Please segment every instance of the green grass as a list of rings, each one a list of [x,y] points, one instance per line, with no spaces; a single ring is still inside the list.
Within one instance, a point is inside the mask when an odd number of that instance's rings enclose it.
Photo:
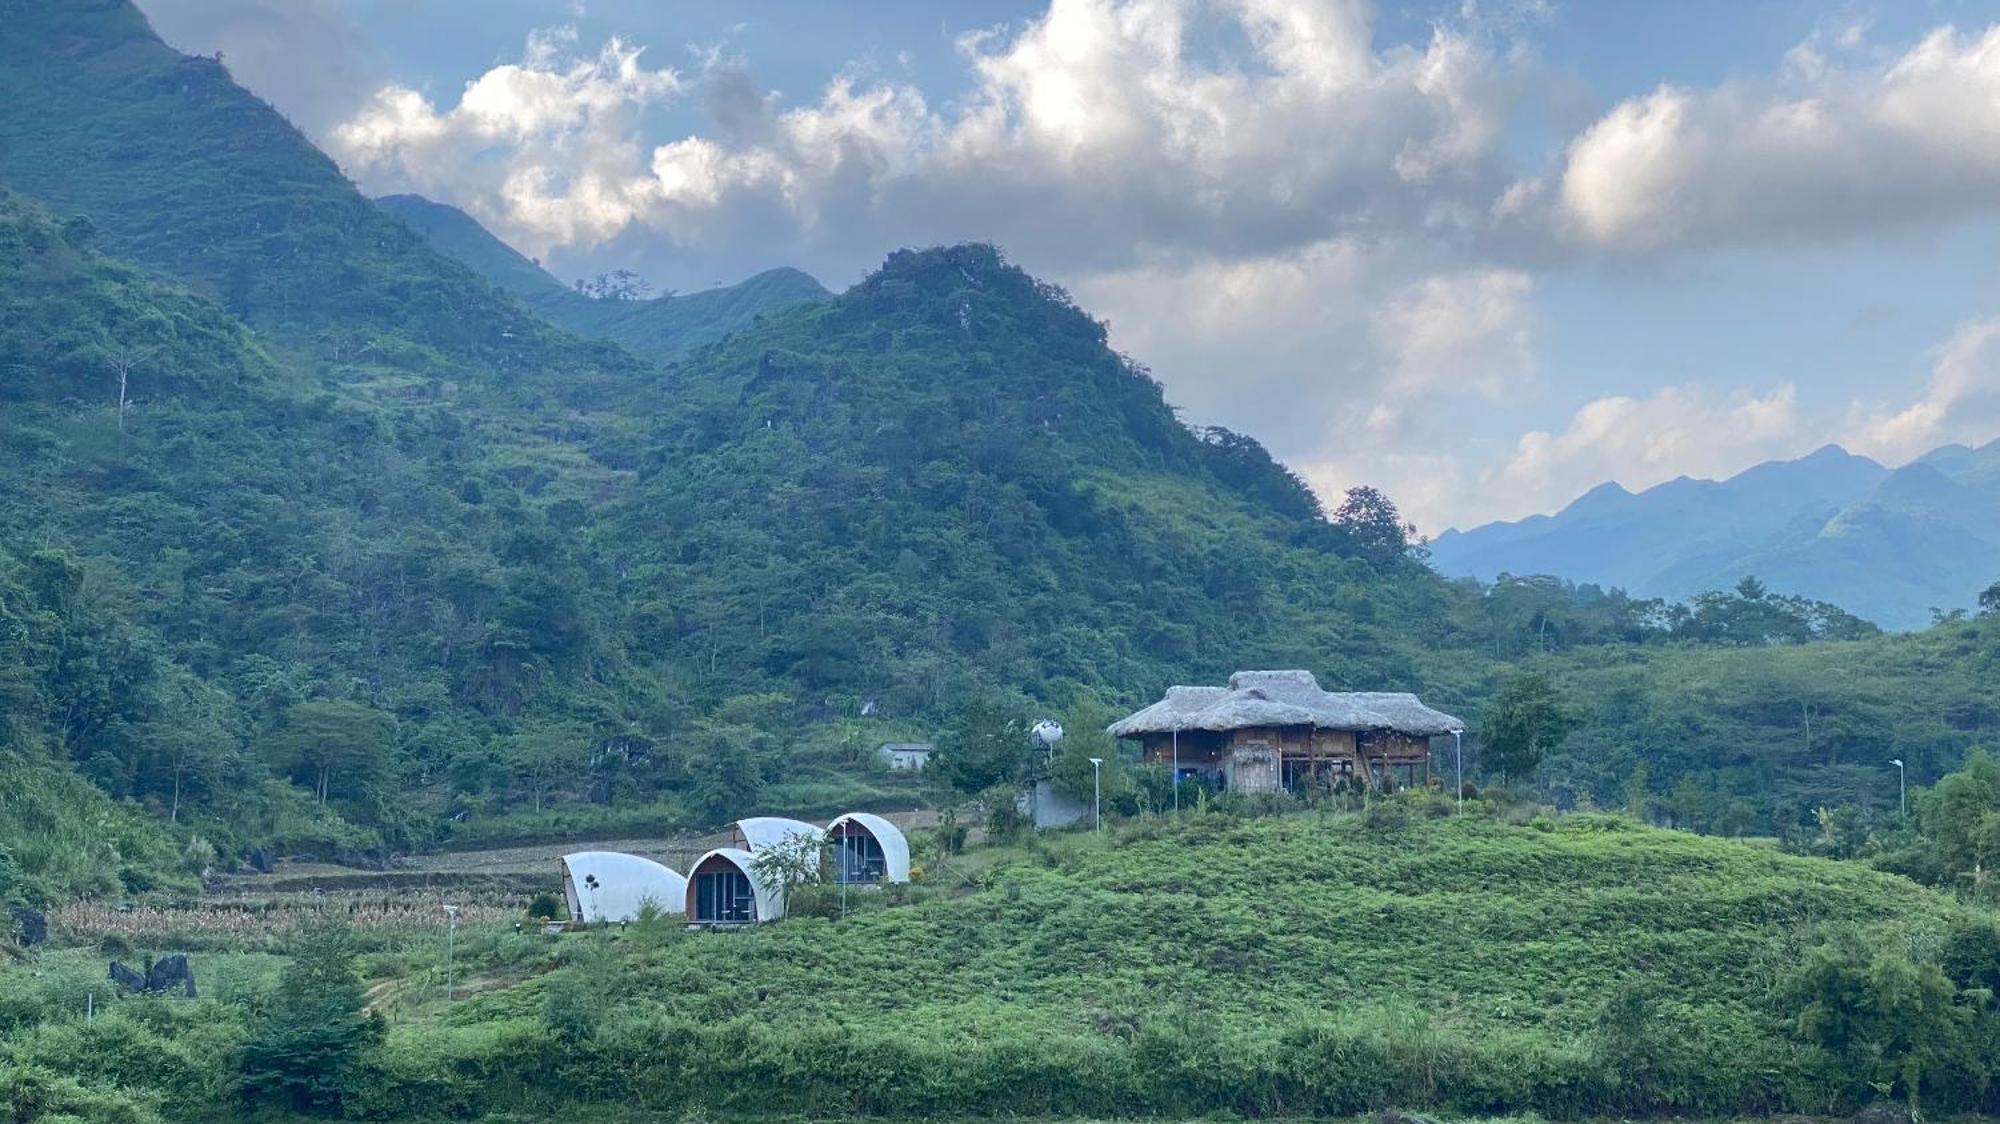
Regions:
[[[1857,1094],[1784,1033],[1770,983],[1827,924],[1898,925],[1933,937],[1972,916],[1962,905],[1892,875],[1593,816],[1515,827],[1483,819],[1415,819],[1399,830],[1368,826],[1360,815],[1306,814],[1245,821],[1213,816],[1139,826],[1107,837],[1063,836],[961,858],[953,869],[900,905],[869,894],[845,922],[805,917],[739,934],[689,934],[670,928],[564,938],[546,974],[524,946],[465,969],[521,978],[446,1008],[436,1001],[404,1012],[374,1070],[374,1096],[448,1111],[575,1094],[663,1107],[916,1114],[1344,1113],[1393,1102],[1471,1113],[1531,1110],[1560,1115],[1657,1109],[1717,1113],[1804,1109]],[[1610,1070],[1598,1055],[1598,1016],[1616,996],[1646,991],[1674,1052],[1648,1084]],[[585,987],[600,1020],[589,1039],[552,1046],[541,1026],[549,992]]]

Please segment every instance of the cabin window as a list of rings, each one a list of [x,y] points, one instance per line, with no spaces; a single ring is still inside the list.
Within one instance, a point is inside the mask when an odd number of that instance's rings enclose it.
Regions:
[[[842,883],[869,883],[881,881],[886,875],[886,856],[880,843],[873,835],[863,832],[849,832],[838,837],[839,876]]]
[[[754,891],[748,876],[732,867],[726,870],[702,872],[697,875],[696,921],[710,923],[748,923],[755,920],[755,904]]]

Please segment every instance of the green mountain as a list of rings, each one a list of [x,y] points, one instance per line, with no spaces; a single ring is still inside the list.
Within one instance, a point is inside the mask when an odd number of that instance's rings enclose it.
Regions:
[[[1978,449],[1950,445],[1895,471],[1831,446],[1796,461],[1763,464],[1723,481],[1679,479],[1634,495],[1614,484],[1601,485],[1554,515],[1445,533],[1432,544],[1433,560],[1442,573],[1490,580],[1501,573],[1540,573],[1622,588],[1637,596],[1677,598],[1731,585],[1753,574],[1777,590],[1837,604],[1886,627],[1911,630],[1929,624],[1932,609],[1967,609],[2000,572],[2000,440]]]
[[[423,235],[431,245],[513,295],[544,318],[579,335],[617,342],[639,355],[661,358],[685,352],[751,325],[763,314],[830,295],[817,281],[797,269],[770,269],[734,285],[640,301],[589,297],[565,285],[494,236],[464,211],[414,195],[391,195],[376,200],[377,205]]]
[[[210,61],[177,56],[120,2],[0,3],[0,182],[7,186],[0,260],[0,550],[5,768],[50,785],[81,778],[106,799],[16,842],[27,897],[163,883],[281,852],[367,861],[442,841],[703,825],[755,810],[806,814],[937,799],[940,789],[870,768],[871,743],[915,736],[977,741],[982,720],[1060,712],[1079,730],[1176,682],[1218,682],[1238,667],[1309,667],[1328,685],[1405,688],[1468,718],[1521,665],[1556,676],[1582,726],[1537,778],[1569,799],[1618,800],[1642,746],[1662,794],[1690,785],[1688,820],[1719,831],[1792,830],[1821,803],[1884,804],[1880,779],[1855,762],[1897,754],[1931,778],[2000,726],[1993,622],[1967,622],[1887,644],[1827,607],[1750,593],[1715,596],[1668,620],[1660,606],[1557,582],[1448,583],[1412,557],[1393,509],[1364,494],[1336,520],[1251,438],[1183,426],[1145,370],[1108,349],[1102,324],[983,245],[902,251],[841,296],[765,309],[716,342],[657,365],[561,330],[364,198],[291,128]],[[139,834],[72,875],[50,860],[107,807]],[[1835,676],[1859,674],[1867,690],[1828,691]],[[1017,761],[957,777],[1000,779]]]

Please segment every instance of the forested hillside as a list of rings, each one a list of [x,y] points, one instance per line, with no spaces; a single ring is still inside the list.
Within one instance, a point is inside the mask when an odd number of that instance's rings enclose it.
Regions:
[[[1686,781],[1713,795],[1715,830],[1774,830],[1825,801],[1891,801],[1867,762],[1901,753],[1926,780],[1993,731],[1993,621],[1964,622],[1892,644],[1837,608],[1746,587],[1672,606],[1559,582],[1447,583],[1424,565],[1387,499],[1361,490],[1332,513],[1250,437],[1184,426],[1142,365],[1109,349],[1102,324],[983,245],[900,252],[842,296],[712,321],[716,340],[658,365],[553,326],[361,196],[323,155],[211,61],[174,54],[124,2],[0,3],[0,184],[0,358],[0,669],[9,775],[62,797],[53,821],[8,820],[20,895],[43,898],[184,880],[206,868],[306,852],[364,862],[450,838],[579,830],[579,825],[694,826],[757,810],[804,812],[934,796],[870,770],[876,740],[963,733],[974,719],[1073,714],[1079,729],[1176,681],[1217,681],[1241,666],[1307,666],[1331,687],[1405,689],[1470,718],[1524,665],[1553,678],[1577,731],[1543,779],[1612,800],[1642,758],[1663,795]],[[67,847],[102,821],[111,850]]]
[[[769,269],[740,282],[682,294],[651,295],[634,280],[629,291],[589,295],[562,282],[488,232],[462,210],[413,195],[393,195],[375,200],[377,205],[424,236],[436,248],[508,292],[542,317],[582,336],[613,341],[642,356],[658,359],[679,355],[753,324],[761,315],[830,295],[818,282],[796,268]]]

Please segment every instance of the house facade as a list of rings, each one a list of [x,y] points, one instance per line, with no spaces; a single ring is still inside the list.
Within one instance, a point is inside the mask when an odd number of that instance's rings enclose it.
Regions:
[[[1430,738],[1464,730],[1461,720],[1423,705],[1414,694],[1391,692],[1327,692],[1307,670],[1238,671],[1225,686],[1175,686],[1159,701],[1109,726],[1112,736],[1139,741],[1146,763],[1171,766],[1179,780],[1203,781],[1220,790],[1269,794],[1344,781],[1377,789],[1391,780],[1406,787],[1429,782]]]

